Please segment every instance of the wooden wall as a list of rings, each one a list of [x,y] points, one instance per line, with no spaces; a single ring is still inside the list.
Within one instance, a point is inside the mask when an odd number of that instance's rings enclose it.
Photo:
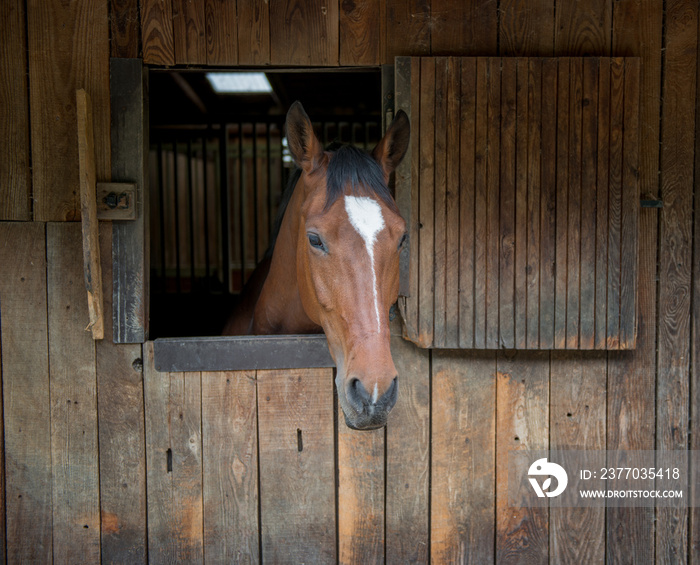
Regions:
[[[697,322],[700,318],[700,230],[695,172],[700,153],[696,135],[696,84],[698,73],[698,0],[593,0],[589,2],[444,0],[309,1],[123,0],[6,0],[0,8],[0,221],[0,353],[3,393],[5,534],[0,558],[10,562],[145,562],[147,549],[155,562],[160,554],[151,514],[159,511],[145,495],[154,460],[147,441],[141,346],[114,346],[109,338],[94,345],[86,336],[75,224],[63,223],[79,217],[74,89],[85,86],[94,103],[99,180],[109,180],[109,57],[143,57],[147,64],[316,66],[373,65],[392,61],[395,55],[637,56],[641,58],[640,189],[643,198],[663,200],[663,209],[643,209],[640,216],[637,349],[609,353],[436,351],[420,355],[401,343],[396,364],[416,379],[405,379],[396,413],[385,432],[354,435],[337,422],[339,488],[335,529],[337,558],[343,562],[417,561],[488,563],[700,563],[700,515],[697,509],[514,509],[506,507],[506,468],[508,452],[551,446],[618,449],[700,449]],[[281,548],[267,539],[262,527],[262,559]],[[204,374],[192,394],[211,394]],[[110,252],[108,225],[102,232],[105,257]],[[198,513],[183,534],[197,534]],[[147,387],[146,400],[165,394]]]

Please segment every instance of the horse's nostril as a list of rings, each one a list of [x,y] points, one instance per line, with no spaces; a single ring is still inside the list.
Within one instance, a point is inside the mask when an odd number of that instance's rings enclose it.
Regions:
[[[395,404],[397,400],[398,394],[398,377],[395,377],[392,382],[391,386],[389,388],[383,396],[380,401],[383,405],[387,411],[392,409]]]
[[[362,412],[369,403],[370,401],[370,397],[368,392],[360,380],[355,378],[351,380],[348,388],[348,392],[347,396],[350,403],[357,412]]]

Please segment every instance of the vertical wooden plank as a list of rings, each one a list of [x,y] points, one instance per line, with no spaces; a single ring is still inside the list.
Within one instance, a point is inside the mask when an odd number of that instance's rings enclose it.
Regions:
[[[517,58],[517,73],[516,160],[515,231],[515,248],[514,315],[515,346],[520,349],[525,349],[527,345],[527,285],[528,219],[527,215],[528,205],[528,197],[529,127],[529,100],[528,96],[529,72],[528,58]]]
[[[333,429],[334,424],[332,375],[330,369],[302,369],[285,371],[258,371],[258,410],[262,556],[265,561],[322,562],[335,561],[336,557]]]
[[[539,0],[528,2],[527,9],[523,9],[523,5],[516,0],[502,0],[499,5],[499,52],[501,56],[551,56],[553,51],[554,29],[554,0]]]
[[[509,508],[508,490],[509,454],[520,451],[548,449],[549,443],[549,352],[497,352],[496,411],[496,435],[498,439],[496,447],[496,562],[500,564],[519,563],[547,563],[549,548],[549,528],[548,507]]]
[[[419,322],[418,330],[419,344],[423,347],[431,346],[434,340],[434,267],[434,234],[435,154],[435,91],[436,69],[435,59],[427,58],[421,60],[420,89],[420,173],[419,220],[419,302],[418,306]]]
[[[171,563],[176,562],[203,563],[203,527],[201,433],[201,373],[159,373],[154,368],[152,341],[144,344],[144,390],[146,425],[146,446],[148,501],[148,545],[149,563]]]
[[[203,23],[206,35],[206,64],[211,65],[236,65],[238,61],[238,38],[239,20],[236,13],[237,7],[236,3],[223,0],[204,0],[204,19]],[[249,1],[242,4],[250,5]],[[252,23],[246,21],[245,25]]]
[[[554,345],[555,299],[556,206],[557,120],[557,60],[545,58],[542,62],[542,94],[540,98],[541,110],[541,151],[540,155],[541,179],[540,260],[540,296],[539,300],[540,314],[539,345],[540,349],[552,349]]]
[[[607,449],[654,450],[656,342],[656,292],[658,221],[659,210],[655,209],[643,209],[640,213],[638,290],[638,322],[639,330],[636,351],[608,352],[607,423]],[[648,4],[641,11],[636,0],[622,0],[615,2],[613,24],[613,52],[620,55],[642,57],[642,92],[640,114],[640,130],[644,132],[640,139],[640,194],[656,199],[659,189],[659,148],[660,106],[663,6],[653,2]],[[654,563],[654,531],[655,511],[651,508],[608,508],[606,519],[607,538],[606,543],[607,562],[612,564],[633,563],[641,564]]]
[[[339,57],[338,3],[327,0],[286,0],[270,4],[270,39],[271,65],[307,65],[330,66],[338,65]]]
[[[494,55],[498,48],[498,5],[488,2],[454,2],[450,0],[432,0],[430,4],[430,54],[435,55],[461,55],[467,53],[472,56],[481,55]],[[410,40],[411,35],[406,35],[403,43]]]
[[[624,153],[623,160],[621,238],[621,263],[620,348],[631,349],[635,346],[637,326],[636,311],[637,293],[638,239],[639,191],[638,181],[639,175],[639,100],[640,92],[639,59],[627,59],[625,63],[625,107],[623,119],[624,137],[623,141]]]
[[[258,516],[258,461],[256,385],[255,372],[242,372],[202,373],[202,440],[204,525],[204,547],[207,561],[217,563],[260,563]]]
[[[355,2],[342,2],[340,8],[339,35],[340,65],[346,66],[361,65],[376,65],[380,63],[382,43],[381,38],[381,3],[374,0],[359,0]]]
[[[45,225],[40,223],[0,223],[0,294],[2,322],[2,362],[5,447],[5,462],[7,559],[8,563],[50,563],[52,558],[52,498],[47,306]]]
[[[146,563],[146,454],[145,447],[142,349],[140,345],[114,344],[113,339],[112,324],[105,324],[105,339],[95,342],[98,409],[100,502],[101,518],[101,547],[103,564]],[[100,226],[101,260],[104,285],[105,312],[108,317],[112,309],[112,222],[103,222]]]
[[[595,0],[585,3],[569,3],[557,4],[556,10],[555,35],[555,55],[560,56],[589,56],[593,55],[608,56],[610,47],[610,35],[612,15],[612,0]]]
[[[550,384],[550,449],[593,451],[606,449],[606,406],[607,360],[605,352],[592,354],[578,352],[552,352]],[[605,508],[601,507],[550,508],[550,563],[560,563],[576,561],[593,564],[605,562]],[[563,460],[558,462],[563,465],[567,466]]]
[[[474,347],[481,349],[486,348],[486,324],[487,244],[486,218],[488,197],[487,172],[487,159],[488,145],[487,128],[488,84],[489,78],[487,60],[479,57],[476,61],[476,110],[475,133],[475,166],[474,170],[475,186],[475,224],[474,247]]]
[[[79,220],[80,216],[80,204],[78,187],[78,150],[76,140],[76,112],[75,91],[83,87],[91,96],[95,110],[94,117],[97,179],[110,179],[110,115],[108,63],[110,57],[108,3],[80,0],[67,4],[58,0],[44,2],[28,2],[27,7],[30,105],[32,114],[31,127],[34,220],[49,221]]]
[[[516,223],[515,214],[516,192],[515,188],[516,180],[516,75],[517,63],[515,58],[504,58],[502,62],[500,156],[500,210],[499,229],[500,233],[499,250],[499,347],[511,349],[515,347],[515,237]]]
[[[499,336],[499,255],[500,225],[499,221],[500,195],[500,168],[499,157],[500,153],[501,105],[501,60],[497,58],[488,58],[487,128],[488,150],[486,156],[487,180],[487,191],[486,214],[485,218],[486,228],[486,332],[485,340],[486,347],[493,349],[500,347]]]
[[[474,309],[475,290],[474,286],[475,268],[475,155],[476,141],[475,137],[476,125],[476,58],[461,58],[460,134],[459,225],[459,345],[462,349],[474,347]]]
[[[140,4],[141,10],[141,27],[143,62],[147,64],[162,65],[173,65],[175,61],[174,39],[173,35],[172,0],[141,0]]]
[[[238,61],[240,65],[258,65],[270,63],[270,11],[269,2],[265,0],[251,0],[237,4],[238,30]]]
[[[582,59],[573,58],[571,62],[569,110],[570,123],[569,138],[569,172],[567,258],[567,290],[566,347],[570,349],[578,349],[580,341],[579,337],[580,321],[580,279],[581,265],[580,261],[581,243],[581,180],[582,162],[581,158],[582,138]]]
[[[566,336],[567,304],[566,293],[567,285],[568,217],[567,213],[568,205],[568,188],[569,174],[568,170],[569,136],[569,91],[570,59],[559,59],[558,68],[557,115],[556,192],[556,245],[555,254],[556,258],[555,291],[554,346],[558,349],[566,349]]]
[[[495,542],[495,496],[494,487],[496,436],[496,356],[495,352],[434,351],[433,355],[431,487],[431,563],[493,563]]]
[[[689,450],[700,451],[700,251],[700,197],[700,191],[696,189],[694,196],[694,232],[692,278],[693,283],[691,300],[693,309],[691,315],[692,324],[691,329],[691,360],[692,358],[690,388],[691,392],[690,403],[690,441]],[[690,510],[689,533],[689,552],[691,556],[691,564],[696,565],[698,560],[696,556],[700,555],[700,508],[697,502],[700,498],[700,465],[695,464],[692,468],[688,483],[695,486],[691,488],[691,494],[696,502],[696,507]],[[695,149],[695,171],[700,170],[700,140],[696,134]],[[696,131],[698,131],[700,116],[696,115]],[[640,144],[642,150],[644,145],[642,137]],[[700,70],[700,56],[698,57],[698,67]],[[700,53],[700,41],[697,47]],[[641,284],[640,286],[640,300],[641,298]]]
[[[0,85],[0,138],[4,140],[0,153],[0,220],[29,220],[31,216],[31,205],[30,201],[31,181],[29,166],[29,122],[27,92],[27,59],[25,54],[26,30],[25,2],[18,0],[3,2],[0,8]]]
[[[594,348],[599,349],[605,349],[607,338],[607,277],[608,255],[608,203],[609,181],[610,129],[610,76],[611,68],[610,59],[603,58],[599,60],[598,87],[598,139],[597,143],[596,212],[595,279]]]
[[[85,331],[88,310],[83,287],[83,263],[81,259],[82,240],[80,226],[75,223],[50,223],[47,227],[47,265],[49,352],[52,483],[53,503],[53,559],[57,562],[100,562],[100,525],[95,348],[91,334]]]
[[[433,211],[434,215],[432,224],[434,228],[433,253],[433,347],[445,347],[446,335],[446,313],[447,309],[446,292],[446,221],[447,163],[446,159],[447,139],[448,70],[448,57],[436,58],[435,71],[435,105],[434,128],[435,143],[434,150],[434,196]]]
[[[688,435],[690,380],[689,376],[692,248],[692,215],[693,193],[697,189],[694,174],[694,152],[696,105],[696,83],[698,36],[698,6],[696,2],[673,0],[666,3],[666,19],[661,136],[661,195],[664,205],[661,211],[659,239],[659,266],[657,388],[656,450],[685,450],[688,446]],[[657,508],[656,537],[656,563],[685,562],[688,558],[688,509],[685,503],[670,508]]]
[[[148,295],[150,272],[148,173],[148,160],[149,151],[148,128],[147,74],[140,59],[112,59],[110,66],[112,105],[112,179],[116,182],[135,182],[140,195],[137,199],[137,219],[129,222],[114,222],[112,235],[113,279],[113,338],[116,343],[143,343],[148,335],[149,306]]]
[[[430,534],[429,500],[430,496],[430,373],[429,352],[421,349],[401,338],[397,323],[392,329],[392,354],[399,376],[399,399],[390,416],[386,430],[386,459],[385,546],[386,562],[390,564],[419,563],[428,561]]]
[[[598,134],[597,130],[598,110],[598,59],[587,58],[583,60],[582,91],[582,128],[581,179],[581,220],[580,236],[581,240],[580,257],[580,300],[579,349],[593,349],[595,340],[595,290],[596,238],[597,148]]]
[[[541,165],[540,154],[542,145],[541,140],[541,90],[542,72],[540,59],[529,59],[528,64],[527,94],[528,98],[528,150],[527,173],[528,177],[527,200],[527,262],[526,271],[527,307],[527,349],[539,349],[540,305],[540,262],[541,172]]]
[[[0,531],[4,533],[0,537],[0,563],[6,565],[7,561],[6,511],[5,468],[5,452],[4,429],[4,407],[0,402]],[[3,369],[2,354],[2,328],[0,325],[0,390],[2,390],[2,373]]]
[[[445,227],[446,243],[445,266],[446,270],[445,289],[446,318],[445,323],[445,346],[449,348],[459,348],[459,310],[460,292],[459,288],[460,266],[459,259],[460,225],[460,133],[461,63],[460,59],[450,58],[447,72],[449,81],[447,105],[446,176],[446,218]]]
[[[189,0],[171,0],[174,51],[176,64],[207,64],[207,40],[205,26],[205,2],[193,2]]]
[[[395,175],[396,201],[402,216],[407,224],[408,240],[400,254],[400,277],[399,304],[404,322],[404,333],[409,340],[417,344],[418,320],[418,270],[419,248],[419,212],[420,128],[419,110],[420,100],[420,59],[399,57],[396,61],[395,70],[395,110],[403,109],[408,115],[412,130],[409,149],[406,156],[397,169]]]
[[[381,63],[392,64],[396,56],[424,56],[430,54],[431,30],[430,4],[420,0],[384,0],[386,7],[385,42],[385,52]]]
[[[337,497],[338,509],[339,563],[384,563],[385,528],[385,428],[360,433],[347,427],[341,410],[339,410],[338,427],[338,492]]]
[[[110,39],[111,47],[110,56],[117,58],[138,58],[140,50],[140,15],[139,11],[138,0],[110,0]]]
[[[621,225],[622,158],[623,99],[623,85],[624,75],[623,60],[614,58],[611,63],[610,142],[608,215],[608,259],[607,276],[608,280],[607,301],[607,344],[609,349],[615,349],[619,347],[620,307],[620,299]]]

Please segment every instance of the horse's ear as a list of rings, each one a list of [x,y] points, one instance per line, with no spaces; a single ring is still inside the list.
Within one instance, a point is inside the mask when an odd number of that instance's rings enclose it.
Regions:
[[[399,110],[386,133],[372,152],[373,158],[381,165],[387,182],[390,175],[396,168],[403,158],[407,150],[410,138],[410,123],[407,115],[403,110]]]
[[[308,173],[314,170],[318,167],[323,156],[323,149],[321,144],[314,133],[312,124],[302,105],[299,101],[295,101],[290,108],[287,114],[286,121],[286,126],[288,145],[291,155],[297,165],[306,172]]]

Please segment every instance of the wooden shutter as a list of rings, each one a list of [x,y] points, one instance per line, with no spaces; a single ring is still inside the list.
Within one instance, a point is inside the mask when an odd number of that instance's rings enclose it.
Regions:
[[[637,234],[638,229],[639,59],[633,58],[396,58],[396,105],[410,114],[412,131],[409,155],[397,172],[396,193],[398,204],[409,224],[409,244],[402,257],[400,306],[407,338],[423,347],[485,349],[634,349],[636,334]]]

